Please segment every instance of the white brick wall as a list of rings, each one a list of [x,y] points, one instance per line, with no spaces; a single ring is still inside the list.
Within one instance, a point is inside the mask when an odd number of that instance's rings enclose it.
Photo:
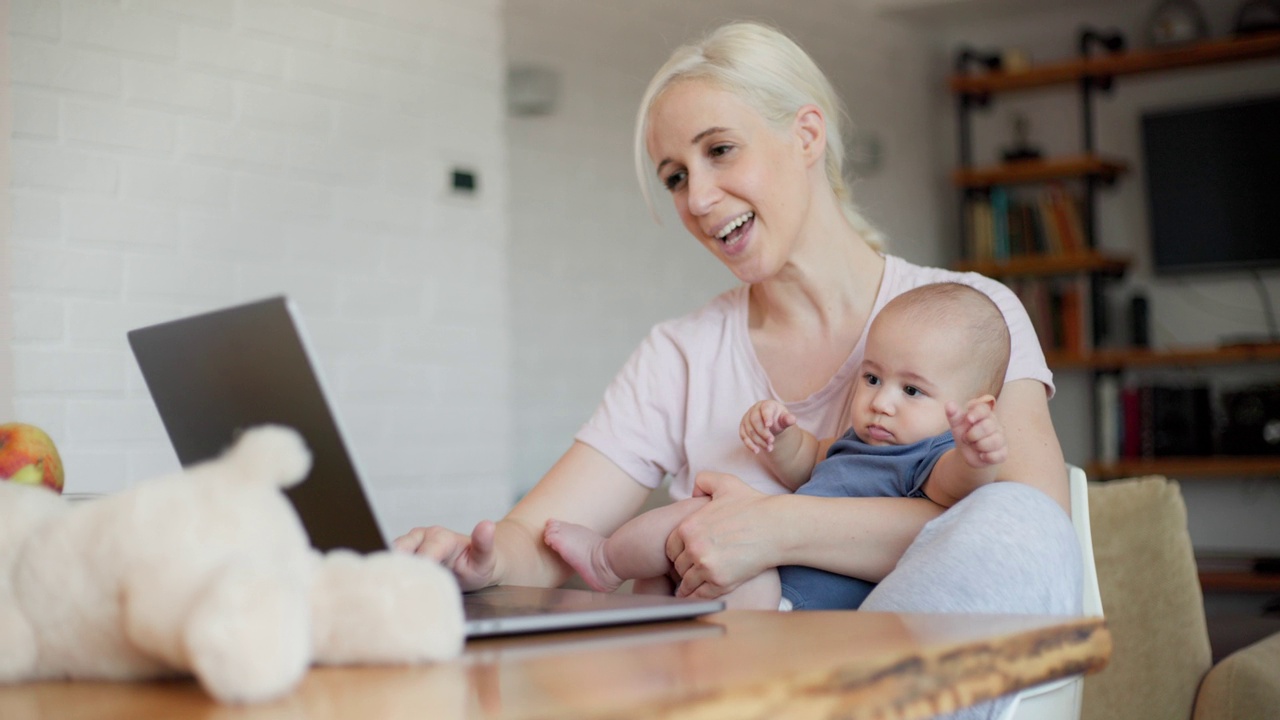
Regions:
[[[774,0],[650,0],[644,3],[603,0],[591,3],[548,3],[543,0],[507,0],[505,13],[511,63],[544,65],[561,74],[560,105],[552,115],[508,119],[512,191],[510,216],[512,280],[514,469],[517,485],[529,488],[570,444],[572,436],[595,408],[607,384],[653,323],[690,311],[737,281],[685,232],[660,191],[657,197],[665,221],[657,226],[642,202],[633,172],[631,136],[639,99],[650,77],[676,46],[734,17],[774,22],[805,46],[838,86],[855,122],[878,134],[885,146],[886,167],[853,188],[869,217],[893,238],[892,251],[919,262],[937,262],[940,182],[933,149],[936,137],[929,100],[942,83],[929,75],[928,48],[923,35],[833,0],[785,3]]]
[[[299,305],[355,450],[370,478],[384,526],[394,534],[422,522],[464,527],[504,512],[510,501],[505,158],[501,98],[505,62],[498,0],[400,0],[382,3],[254,0],[12,0],[7,9],[12,105],[12,228],[0,251],[11,290],[0,279],[0,332],[11,323],[15,417],[46,427],[64,452],[69,490],[108,492],[177,466],[124,338],[127,329],[271,294],[289,293]],[[481,189],[476,198],[452,199],[446,190],[447,169],[458,162],[479,172]]]

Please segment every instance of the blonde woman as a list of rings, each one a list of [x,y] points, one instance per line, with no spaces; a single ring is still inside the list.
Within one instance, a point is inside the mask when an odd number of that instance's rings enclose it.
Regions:
[[[433,557],[452,569],[465,589],[498,584],[559,585],[572,570],[543,540],[544,526],[553,517],[609,535],[638,511],[649,492],[670,474],[676,500],[704,493],[712,498],[668,536],[665,549],[681,579],[676,594],[716,598],[772,566],[801,565],[879,584],[861,607],[910,611],[1070,613],[1080,609],[1079,555],[1069,518],[1066,471],[1047,407],[1053,382],[1026,312],[1009,289],[985,277],[914,265],[882,251],[880,236],[852,207],[843,178],[840,103],[825,76],[797,45],[774,28],[738,22],[715,30],[698,43],[677,49],[652,80],[642,100],[636,128],[636,163],[645,197],[653,203],[651,186],[664,188],[690,235],[730,269],[742,284],[689,314],[657,325],[628,360],[567,452],[502,521],[481,523],[468,535],[437,527],[415,529],[396,541],[399,548]],[[991,483],[975,489],[948,511],[922,497],[831,498],[790,495],[737,436],[742,410],[765,397],[784,404],[801,428],[819,438],[836,436],[851,424],[846,413],[871,320],[890,299],[914,287],[939,282],[964,282],[985,294],[1001,309],[1011,337],[1010,360],[995,412],[1004,429],[1008,455]]]

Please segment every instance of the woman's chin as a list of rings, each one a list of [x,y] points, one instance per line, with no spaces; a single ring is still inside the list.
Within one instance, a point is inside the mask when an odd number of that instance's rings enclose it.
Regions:
[[[768,271],[757,263],[753,263],[745,264],[725,263],[728,268],[740,282],[750,285],[770,279],[774,273]]]
[[[745,283],[751,283],[766,279],[767,275],[762,274],[763,269],[760,256],[745,242],[735,246],[727,247],[722,244],[718,246],[712,246],[713,254],[740,280]]]

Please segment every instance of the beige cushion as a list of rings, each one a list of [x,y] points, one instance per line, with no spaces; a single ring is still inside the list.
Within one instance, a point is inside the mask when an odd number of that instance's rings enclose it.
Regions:
[[[1280,633],[1276,633],[1232,654],[1215,666],[1205,678],[1195,708],[1195,720],[1273,720],[1280,715]]]
[[[1212,662],[1203,604],[1187,523],[1186,509],[1177,483],[1158,476],[1090,484],[1089,502],[1095,558],[1104,613],[1113,639],[1113,653],[1107,669],[1085,678],[1082,717],[1086,720],[1185,720],[1191,717],[1197,689]]]

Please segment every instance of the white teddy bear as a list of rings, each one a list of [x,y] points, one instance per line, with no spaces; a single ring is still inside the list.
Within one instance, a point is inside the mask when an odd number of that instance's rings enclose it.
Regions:
[[[73,506],[49,490],[0,482],[0,683],[45,679],[140,679],[191,673],[220,702],[258,702],[288,693],[312,664],[405,663],[456,657],[463,644],[461,596],[452,575],[434,563],[411,556],[386,552],[363,556],[341,550],[322,556],[310,547],[305,531],[281,489],[304,479],[312,461],[299,435],[289,428],[265,426],[247,431],[227,453],[175,475],[145,482],[121,493]]]

